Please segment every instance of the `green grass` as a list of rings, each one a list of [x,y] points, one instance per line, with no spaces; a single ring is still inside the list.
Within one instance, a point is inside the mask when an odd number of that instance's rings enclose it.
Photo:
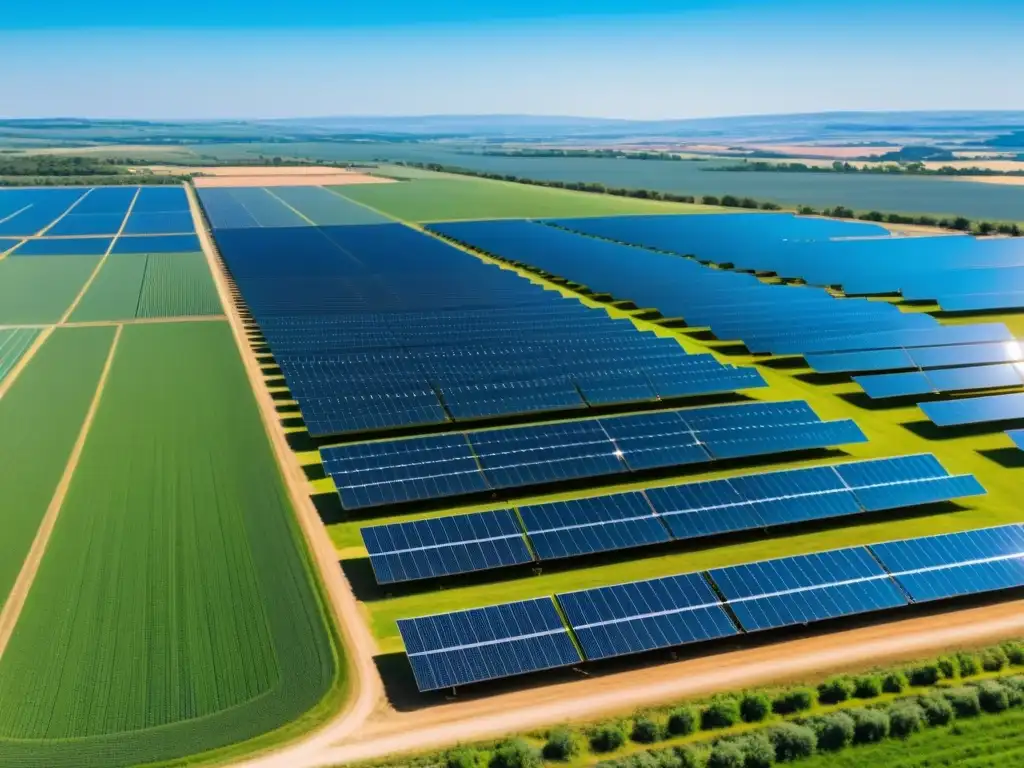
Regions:
[[[885,766],[889,768],[1004,768],[1024,765],[1024,711],[1017,709],[997,715],[987,715],[972,719],[960,719],[954,726],[925,730],[905,740],[891,739],[876,745],[864,745],[833,754],[822,754],[793,764],[802,768],[863,768],[867,766]]]
[[[222,309],[204,254],[197,253],[132,255],[111,255],[102,268],[70,319],[74,322],[130,320],[137,317],[154,318],[222,314]]]
[[[569,191],[468,177],[455,178],[447,177],[386,184],[349,185],[333,188],[337,193],[399,219],[414,222],[496,218],[597,216],[619,214],[638,214],[704,212],[721,210],[698,205],[689,205]]]
[[[63,472],[89,407],[114,335],[114,328],[65,328],[54,330],[0,402],[0,520],[0,608],[4,603],[15,581]],[[5,708],[0,693],[0,711]]]
[[[39,333],[38,329],[30,328],[14,328],[10,329],[0,329],[0,383],[7,376],[32,344]]]
[[[151,254],[148,258],[146,271],[136,315],[144,318],[210,315],[222,314],[223,310],[204,254],[198,252],[183,254]]]
[[[125,325],[97,415],[39,572],[0,666],[0,764],[7,766],[119,766],[169,760],[226,747],[308,718],[340,680],[336,652],[288,498],[227,323]]]
[[[13,256],[0,260],[0,324],[40,324],[57,322],[74,300],[100,260],[100,256],[44,256],[22,257]]]

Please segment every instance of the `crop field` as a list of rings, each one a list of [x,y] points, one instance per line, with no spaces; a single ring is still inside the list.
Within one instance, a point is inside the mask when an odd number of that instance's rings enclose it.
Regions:
[[[415,222],[502,218],[598,216],[621,214],[677,213],[716,210],[703,206],[634,199],[537,187],[465,177],[420,178],[396,184],[335,187],[335,192],[398,219]]]
[[[284,491],[226,322],[125,326],[96,418],[40,570],[0,666],[0,763],[14,766],[42,760],[48,765],[118,765],[167,759],[241,741],[284,725],[313,707],[331,687],[335,666],[331,645]],[[109,343],[111,329],[90,329]]]
[[[0,383],[4,378],[19,361],[38,335],[38,330],[33,328],[14,328],[10,329],[0,329]]]
[[[0,462],[0,498],[4,498],[3,533],[0,540],[0,608],[6,600],[61,476],[90,404],[114,335],[114,328],[58,328],[45,342],[0,402],[0,440],[3,446],[4,461]]]
[[[99,256],[49,256],[31,257],[9,256],[0,261],[0,325],[22,325],[47,324],[57,322],[71,305],[99,263]]]

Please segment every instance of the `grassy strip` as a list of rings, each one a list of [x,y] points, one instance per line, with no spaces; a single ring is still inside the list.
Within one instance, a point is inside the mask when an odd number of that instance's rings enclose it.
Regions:
[[[0,608],[4,603],[15,581],[60,479],[89,407],[114,335],[114,328],[58,328],[42,346],[0,402],[0,455],[0,532]]]
[[[263,432],[227,323],[127,326],[84,453],[39,575],[0,667],[0,763],[6,766],[111,766],[153,763],[226,748],[265,733],[293,734],[296,720],[304,729],[334,706],[338,677],[337,659],[280,476]]]
[[[99,262],[99,256],[37,256],[27,257],[11,256],[0,261],[0,324],[28,324],[57,323],[74,300]]]

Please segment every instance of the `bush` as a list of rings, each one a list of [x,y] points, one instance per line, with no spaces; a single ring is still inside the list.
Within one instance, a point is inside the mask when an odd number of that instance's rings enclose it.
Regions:
[[[911,685],[920,687],[931,686],[936,684],[942,676],[941,672],[937,664],[927,664],[911,669],[909,675],[909,681]]]
[[[589,741],[592,751],[599,753],[604,753],[614,751],[620,748],[625,742],[625,733],[623,728],[618,725],[603,725],[594,730],[591,734]]]
[[[828,751],[838,751],[850,745],[853,739],[855,723],[852,717],[844,712],[836,712],[817,720],[815,729],[817,733],[817,749]]]
[[[701,717],[701,729],[706,730],[729,727],[740,721],[740,715],[739,704],[736,699],[726,696],[720,696],[712,700],[702,712]]]
[[[673,736],[683,736],[693,733],[696,729],[698,722],[698,713],[693,707],[682,707],[672,711],[669,716],[666,729],[669,734]]]
[[[1001,648],[991,648],[982,653],[980,661],[982,669],[988,672],[998,672],[1004,669],[1009,663],[1007,656]]]
[[[936,661],[936,665],[943,679],[953,679],[957,676],[958,666],[955,659],[948,657],[941,657]]]
[[[970,654],[964,653],[958,653],[955,658],[957,666],[957,671],[960,677],[970,677],[978,674],[980,670],[978,662],[976,657]]]
[[[924,713],[919,705],[912,702],[899,702],[889,709],[889,728],[892,735],[898,738],[905,738],[921,729],[924,718]]]
[[[542,749],[542,755],[546,760],[555,761],[568,761],[579,753],[580,747],[578,739],[574,733],[566,728],[557,728],[549,733],[547,741]]]
[[[761,722],[767,717],[771,710],[772,704],[768,696],[761,693],[748,693],[743,696],[740,702],[740,714],[743,721],[748,723]]]
[[[650,718],[642,717],[635,720],[631,735],[631,739],[636,742],[646,744],[654,743],[662,738],[662,730],[661,726]]]
[[[1001,679],[1000,681],[1006,690],[1010,707],[1017,707],[1024,704],[1024,677],[1016,676]]]
[[[716,206],[720,204],[719,198],[714,196],[706,195],[701,198],[701,204],[707,205]]]
[[[481,765],[483,756],[478,750],[466,747],[458,747],[445,754],[445,764],[446,768],[476,768]]]
[[[770,768],[775,762],[776,755],[774,746],[767,736],[761,733],[755,733],[737,740],[744,755],[744,768]]]
[[[714,745],[709,756],[707,764],[707,768],[744,768],[745,756],[743,751],[737,743],[729,741],[720,741]]]
[[[826,681],[818,686],[818,699],[821,704],[835,704],[848,700],[852,694],[854,689],[852,682],[848,678],[842,677],[837,677]]]
[[[493,753],[489,764],[490,768],[540,768],[542,764],[540,753],[526,742],[520,739],[511,739],[497,745]]]
[[[775,749],[776,758],[780,763],[808,757],[814,753],[817,737],[815,732],[811,728],[793,723],[785,723],[769,729],[767,734]]]
[[[1008,642],[1003,645],[1002,648],[1007,657],[1009,664],[1016,666],[1024,665],[1024,644],[1017,642]]]
[[[772,703],[772,709],[776,714],[785,715],[808,710],[813,706],[814,699],[814,695],[810,689],[803,688],[799,688],[784,692],[776,696]]]
[[[977,687],[979,705],[985,712],[992,713],[997,713],[1002,712],[1009,708],[1009,698],[1006,690],[1002,685],[995,681],[986,681]]]
[[[952,721],[954,712],[952,706],[946,698],[940,695],[927,696],[919,697],[918,703],[922,710],[924,718],[928,725],[933,727],[946,725]]]
[[[980,706],[978,690],[974,688],[963,687],[959,688],[949,689],[943,692],[945,697],[951,706],[957,718],[962,718],[971,717],[979,715],[981,710]]]
[[[674,757],[678,762],[678,768],[703,768],[704,764],[704,760],[703,753],[688,745],[676,747],[672,750],[665,750],[665,752],[672,752]],[[668,765],[663,768],[670,768]]]
[[[864,675],[854,679],[853,697],[864,699],[876,698],[881,694],[882,688],[882,683],[878,676],[874,675]]]
[[[882,682],[882,688],[884,692],[896,694],[901,693],[906,689],[908,683],[906,677],[902,672],[894,671],[885,675]]]
[[[872,709],[868,710],[854,710],[849,713],[854,721],[854,733],[853,740],[854,744],[861,744],[876,743],[885,739],[889,735],[890,723],[888,713],[882,710]]]

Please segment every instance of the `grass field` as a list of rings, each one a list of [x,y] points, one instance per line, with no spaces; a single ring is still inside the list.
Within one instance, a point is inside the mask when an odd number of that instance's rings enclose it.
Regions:
[[[151,318],[222,314],[223,311],[204,256],[200,252],[183,254],[113,255],[109,257],[70,318],[72,322],[106,321],[125,320],[141,317]]]
[[[31,328],[13,328],[9,329],[0,329],[0,383],[19,361],[38,335],[38,330]]]
[[[89,407],[114,335],[114,328],[58,328],[42,346],[0,402],[0,496],[2,507],[3,534],[0,538],[0,608],[6,601],[60,479]],[[2,704],[4,694],[0,694],[0,710],[6,709]]]
[[[0,764],[7,766],[118,766],[180,758],[256,737],[302,719],[330,691],[339,667],[286,492],[261,424],[228,323],[125,325],[94,423],[36,580],[0,665]],[[2,405],[21,420],[0,435],[17,434],[19,443],[38,429],[16,406],[16,391],[50,422],[62,408],[44,389],[82,380],[41,357],[32,363],[40,382],[26,376]],[[110,342],[113,328],[64,331],[74,353],[87,333]],[[54,462],[55,449],[26,455],[22,463],[36,471]],[[23,495],[24,468],[14,479]],[[3,463],[0,478],[13,471]]]
[[[935,729],[928,729],[905,740],[890,739],[880,744],[859,746],[836,754],[823,754],[794,763],[801,768],[863,768],[867,766],[884,766],[892,768],[1008,768],[1024,765],[1024,712],[1016,708],[1000,714],[958,720],[953,726]]]
[[[467,219],[593,216],[625,214],[683,213],[693,211],[710,212],[720,210],[697,205],[687,205],[554,189],[465,177],[443,177],[388,184],[353,185],[333,188],[337,193],[399,219],[412,222],[424,222]]]
[[[74,300],[100,260],[99,256],[20,257],[14,256],[0,260],[0,325],[8,325],[53,323],[58,321]]]

